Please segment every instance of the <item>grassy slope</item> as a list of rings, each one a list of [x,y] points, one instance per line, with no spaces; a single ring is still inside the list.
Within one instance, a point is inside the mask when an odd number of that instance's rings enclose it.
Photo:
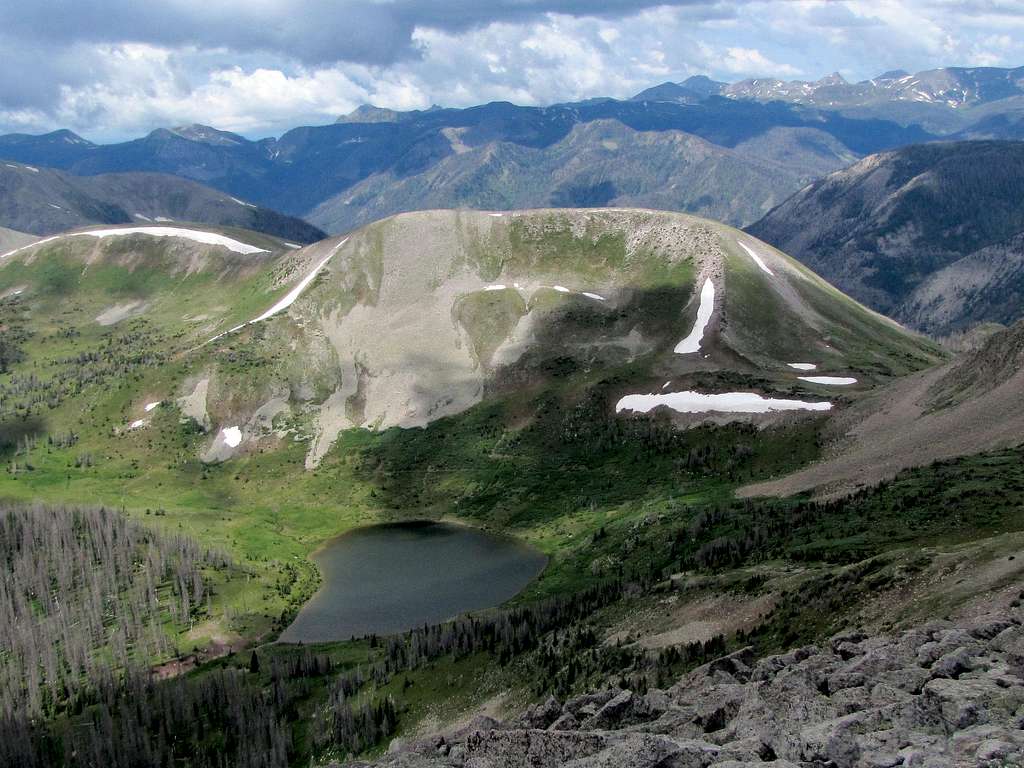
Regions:
[[[317,471],[302,472],[306,443],[288,438],[222,465],[204,465],[196,459],[204,439],[169,403],[153,413],[148,428],[114,434],[141,414],[141,405],[177,392],[188,375],[216,364],[233,398],[243,401],[288,367],[274,351],[291,322],[283,318],[188,354],[198,332],[182,319],[222,307],[221,329],[255,315],[273,299],[268,269],[245,271],[232,260],[196,274],[174,274],[171,242],[123,238],[108,243],[108,258],[83,270],[79,251],[87,245],[68,240],[46,247],[30,265],[14,262],[0,270],[0,289],[29,282],[32,337],[25,345],[27,360],[14,370],[52,376],[75,365],[64,361],[128,335],[127,348],[157,350],[161,355],[69,394],[56,408],[37,408],[48,434],[73,432],[80,437],[72,447],[40,446],[18,462],[33,469],[0,475],[0,496],[51,501],[85,500],[123,507],[136,514],[163,509],[159,521],[265,567],[266,573],[229,629],[244,636],[260,636],[316,582],[305,556],[323,541],[357,524],[398,517],[454,517],[513,531],[550,553],[554,565],[529,594],[549,594],[584,583],[592,571],[574,555],[578,543],[613,519],[642,516],[672,500],[706,501],[728,497],[734,485],[787,471],[817,456],[814,421],[759,433],[740,425],[675,432],[666,422],[620,420],[609,414],[607,402],[626,388],[648,379],[693,320],[678,313],[694,288],[694,265],[685,259],[670,267],[659,254],[643,252],[626,264],[624,237],[615,233],[577,238],[556,214],[541,230],[513,223],[507,249],[479,243],[467,253],[485,277],[505,272],[568,270],[600,283],[625,268],[636,290],[629,304],[615,313],[550,291],[534,300],[550,302],[553,350],[568,340],[597,339],[617,327],[639,322],[645,334],[660,339],[658,350],[632,363],[606,362],[585,367],[559,352],[529,358],[510,388],[497,387],[503,396],[421,430],[345,433]],[[803,327],[764,299],[748,258],[729,257],[729,286],[740,323],[766,330],[756,342],[781,359],[796,357],[809,338],[787,347],[790,327]],[[857,323],[877,340],[880,325],[840,298],[820,310],[836,320],[838,349],[848,351],[841,329]],[[908,367],[920,367],[928,356],[919,343],[894,332],[878,376],[902,371],[894,361],[911,348]],[[111,304],[137,300],[150,302],[144,317],[104,328],[90,321]],[[494,347],[493,317],[467,306],[461,309],[482,356]],[[758,383],[732,374],[707,373],[690,379],[696,385],[720,388]],[[302,569],[301,584],[285,597],[272,588],[286,562]],[[82,455],[95,456],[92,466],[74,466]],[[298,437],[305,429],[301,417],[292,424]]]
[[[904,611],[910,620],[946,615],[966,596],[925,588],[951,567],[940,562],[945,555],[959,552],[978,568],[1017,552],[1024,523],[1023,448],[955,460],[905,472],[892,481],[848,500],[815,506],[803,500],[738,504],[722,499],[712,503],[676,498],[657,506],[647,505],[642,516],[610,516],[590,535],[577,537],[575,557],[584,563],[628,562],[634,571],[664,576],[685,567],[682,579],[697,586],[678,587],[666,601],[666,582],[633,591],[629,600],[616,602],[546,637],[541,646],[505,661],[485,652],[445,656],[380,684],[367,682],[357,699],[375,701],[391,695],[399,704],[399,736],[410,736],[456,720],[488,702],[514,708],[554,693],[561,696],[624,682],[632,687],[671,680],[711,655],[749,644],[765,654],[816,641],[857,623],[861,607],[873,600],[891,601],[890,619]],[[646,612],[663,613],[675,599],[698,599],[702,595],[725,595],[747,600],[768,593],[777,597],[750,630],[727,636],[703,649],[683,644],[648,653],[629,641],[599,642],[621,625],[640,629],[638,618]],[[296,764],[305,764],[311,754],[304,730],[325,704],[331,673],[293,683],[301,700],[296,714]],[[383,648],[362,641],[318,646],[341,670],[379,659]],[[291,646],[264,646],[259,652],[264,672],[250,680],[255,688],[270,686],[269,665],[304,651]],[[225,666],[246,667],[249,657],[243,654],[222,659],[197,675]],[[899,608],[904,589],[914,594],[913,600]]]
[[[32,281],[32,294],[2,303],[0,325],[19,315],[32,332],[12,373],[48,378],[75,368],[74,356],[123,344],[125,355],[158,352],[71,391],[55,407],[35,406],[42,433],[79,435],[67,449],[42,443],[20,455],[9,446],[2,457],[18,470],[0,473],[0,498],[110,504],[228,551],[253,574],[220,590],[212,620],[180,641],[184,649],[219,637],[264,638],[315,589],[317,577],[306,557],[319,543],[354,526],[384,519],[446,516],[514,532],[551,555],[549,570],[520,599],[525,600],[572,591],[606,577],[672,567],[661,541],[708,507],[727,505],[735,486],[792,470],[818,456],[817,420],[801,420],[762,430],[738,424],[678,431],[663,417],[635,420],[614,418],[607,404],[624,390],[655,379],[676,340],[687,333],[694,311],[680,312],[694,289],[695,268],[688,260],[670,268],[655,254],[642,254],[629,265],[637,290],[622,311],[600,311],[552,291],[536,299],[550,303],[552,353],[528,356],[514,381],[496,384],[496,397],[421,430],[345,431],[317,471],[304,472],[304,422],[296,417],[292,436],[221,465],[203,465],[196,457],[205,438],[170,403],[154,411],[148,428],[120,434],[118,429],[141,415],[142,404],[174,394],[193,372],[215,365],[243,398],[288,367],[272,350],[291,330],[284,317],[194,352],[197,330],[181,318],[223,305],[222,328],[256,315],[281,292],[271,290],[269,270],[168,276],[166,244],[159,241],[147,253],[146,266],[107,264],[85,270],[60,246],[45,250],[30,269],[13,263],[0,270],[0,289]],[[874,382],[922,366],[934,357],[934,349],[877,321],[843,296],[807,288],[806,300],[834,323],[834,347]],[[568,267],[597,281],[623,266],[625,247],[621,237],[578,238],[556,226],[538,234],[514,227],[509,248],[499,254],[483,246],[470,254],[483,274],[498,275],[503,267]],[[524,672],[498,669],[493,658],[442,661],[413,675],[413,687],[401,692],[406,728],[437,709],[440,692],[453,695],[447,713],[475,699],[468,690],[482,678],[496,681],[493,692]],[[773,356],[796,359],[811,337],[791,339],[792,320],[760,292],[748,258],[729,253],[729,308],[743,324],[762,329],[758,344]],[[584,366],[559,350],[566,341],[598,338],[633,318],[658,340],[657,350],[632,362],[606,360]],[[784,385],[749,374],[711,371],[683,376],[679,385],[719,388]],[[129,300],[151,301],[145,317],[103,328],[90,321],[107,306]],[[469,311],[468,324],[482,357],[502,332]],[[4,400],[4,427],[28,414]],[[358,655],[358,644],[341,644],[336,653]],[[83,454],[95,457],[91,465],[75,466]],[[794,392],[814,391],[789,384]]]

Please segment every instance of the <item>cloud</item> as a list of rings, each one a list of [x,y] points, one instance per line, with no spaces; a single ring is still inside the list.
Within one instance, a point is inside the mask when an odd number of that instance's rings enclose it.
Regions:
[[[656,83],[704,73],[725,80],[759,76],[815,79],[836,69],[853,81],[896,68],[916,70],[949,65],[1012,65],[1024,60],[1024,0],[671,0],[394,0],[375,2],[348,0],[170,0],[146,4],[131,0],[8,0],[0,5],[0,44],[10,65],[0,68],[0,130],[42,131],[66,126],[98,141],[133,137],[159,126],[203,122],[254,137],[280,133],[295,125],[324,123],[366,101],[397,109],[424,108],[435,103],[460,107],[493,100],[546,104],[604,95],[624,97]]]
[[[420,0],[393,0],[386,2],[351,0],[163,0],[149,4],[132,0],[9,0],[0,6],[0,27],[13,37],[44,40],[53,43],[110,43],[137,42],[169,47],[228,48],[237,51],[257,51],[290,57],[310,66],[342,61],[373,65],[387,65],[419,54],[414,42],[415,30],[427,28],[455,34],[494,23],[528,23],[551,13],[578,17],[617,18],[658,6],[689,6],[706,16],[720,15],[732,4],[704,0]]]
[[[738,75],[747,76],[764,76],[781,78],[788,77],[794,77],[801,74],[801,70],[790,65],[773,61],[769,59],[757,49],[736,47],[731,47],[726,50],[726,55],[722,60],[721,65],[727,72]]]

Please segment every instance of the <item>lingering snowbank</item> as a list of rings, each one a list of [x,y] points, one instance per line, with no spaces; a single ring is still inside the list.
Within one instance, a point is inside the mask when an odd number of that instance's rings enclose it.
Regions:
[[[572,293],[569,289],[563,286],[559,285],[552,286],[555,291],[562,293]]]
[[[813,411],[826,411],[832,408],[831,402],[809,402],[797,400],[766,398],[756,393],[748,392],[739,392],[712,394],[705,394],[693,391],[684,391],[656,394],[632,394],[621,398],[616,405],[616,412],[629,411],[641,413],[647,413],[660,406],[666,406],[680,413],[697,413],[714,412],[737,413],[766,413],[774,411],[808,410]]]
[[[249,324],[257,323],[269,318],[286,309],[297,300],[301,294],[326,265],[329,261],[346,242],[348,238],[345,238],[337,244],[319,264],[276,304],[264,313],[249,322]]]
[[[690,334],[675,347],[674,351],[678,354],[687,354],[699,351],[705,330],[711,318],[714,308],[715,288],[711,278],[707,278],[702,288],[700,296],[700,302],[694,326]]]
[[[56,235],[41,239],[7,252],[1,255],[0,254],[0,259],[9,257],[27,249],[42,245],[59,239],[60,235]]]
[[[857,383],[857,379],[852,377],[818,376],[799,376],[800,380],[816,384],[842,386],[849,385]]]
[[[224,443],[229,447],[234,448],[241,444],[242,438],[241,431],[238,426],[223,428],[222,432]]]
[[[755,262],[763,272],[773,276],[774,274],[771,270],[765,263],[759,255],[754,252],[751,248],[742,242],[737,242],[748,254]]]
[[[156,408],[161,405],[162,401],[157,401],[149,403],[144,406],[144,411],[148,413]]]
[[[206,244],[223,246],[237,253],[245,254],[264,253],[266,249],[259,248],[239,241],[217,233],[178,227],[163,227],[159,226],[147,227],[142,226],[93,230],[83,232],[71,233],[65,236],[89,236],[99,238],[137,234],[141,234],[154,237],[178,237]]]
[[[812,371],[817,369],[817,365],[812,363],[788,363],[787,365],[792,368],[797,370],[806,371]]]
[[[141,234],[156,237],[179,237],[210,245],[220,245],[240,254],[266,253],[266,249],[259,248],[216,233],[177,227],[148,226],[91,230],[83,232],[75,232],[47,237],[0,255],[0,259],[8,257],[27,249],[45,244],[64,237],[79,237],[88,236],[100,238]]]
[[[595,293],[588,292],[584,291],[582,295],[588,298],[600,301],[606,301],[605,297],[602,296]]]
[[[494,291],[499,291],[506,290],[506,286],[503,284],[497,284],[486,286],[484,290],[487,292]]]

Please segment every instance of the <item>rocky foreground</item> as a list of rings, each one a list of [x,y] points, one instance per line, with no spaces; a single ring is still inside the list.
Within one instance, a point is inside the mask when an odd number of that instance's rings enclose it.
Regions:
[[[936,621],[896,636],[870,637],[859,632],[836,636],[822,646],[812,646],[758,660],[746,649],[696,669],[670,688],[639,695],[627,690],[610,690],[579,697],[562,704],[552,698],[509,723],[481,717],[460,731],[413,743],[396,742],[376,766],[394,768],[501,768],[571,766],[632,768],[739,768],[743,766],[822,768],[913,766],[1024,766],[1024,613],[1016,609],[961,622]]]

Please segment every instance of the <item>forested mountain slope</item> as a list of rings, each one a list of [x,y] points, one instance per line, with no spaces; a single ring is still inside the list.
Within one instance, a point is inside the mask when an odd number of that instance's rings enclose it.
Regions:
[[[1021,316],[1024,281],[1020,236],[1024,228],[1024,143],[980,141],[919,145],[872,156],[809,185],[749,228],[750,233],[788,252],[861,301],[912,326],[931,333],[944,334],[982,322],[1012,323]]]
[[[0,225],[39,235],[48,235],[92,224],[114,224],[185,221],[255,230],[303,244],[320,239],[324,233],[306,222],[247,202],[189,180],[166,174],[148,173],[123,173],[88,176],[76,176],[44,167],[3,161],[0,165]]]

